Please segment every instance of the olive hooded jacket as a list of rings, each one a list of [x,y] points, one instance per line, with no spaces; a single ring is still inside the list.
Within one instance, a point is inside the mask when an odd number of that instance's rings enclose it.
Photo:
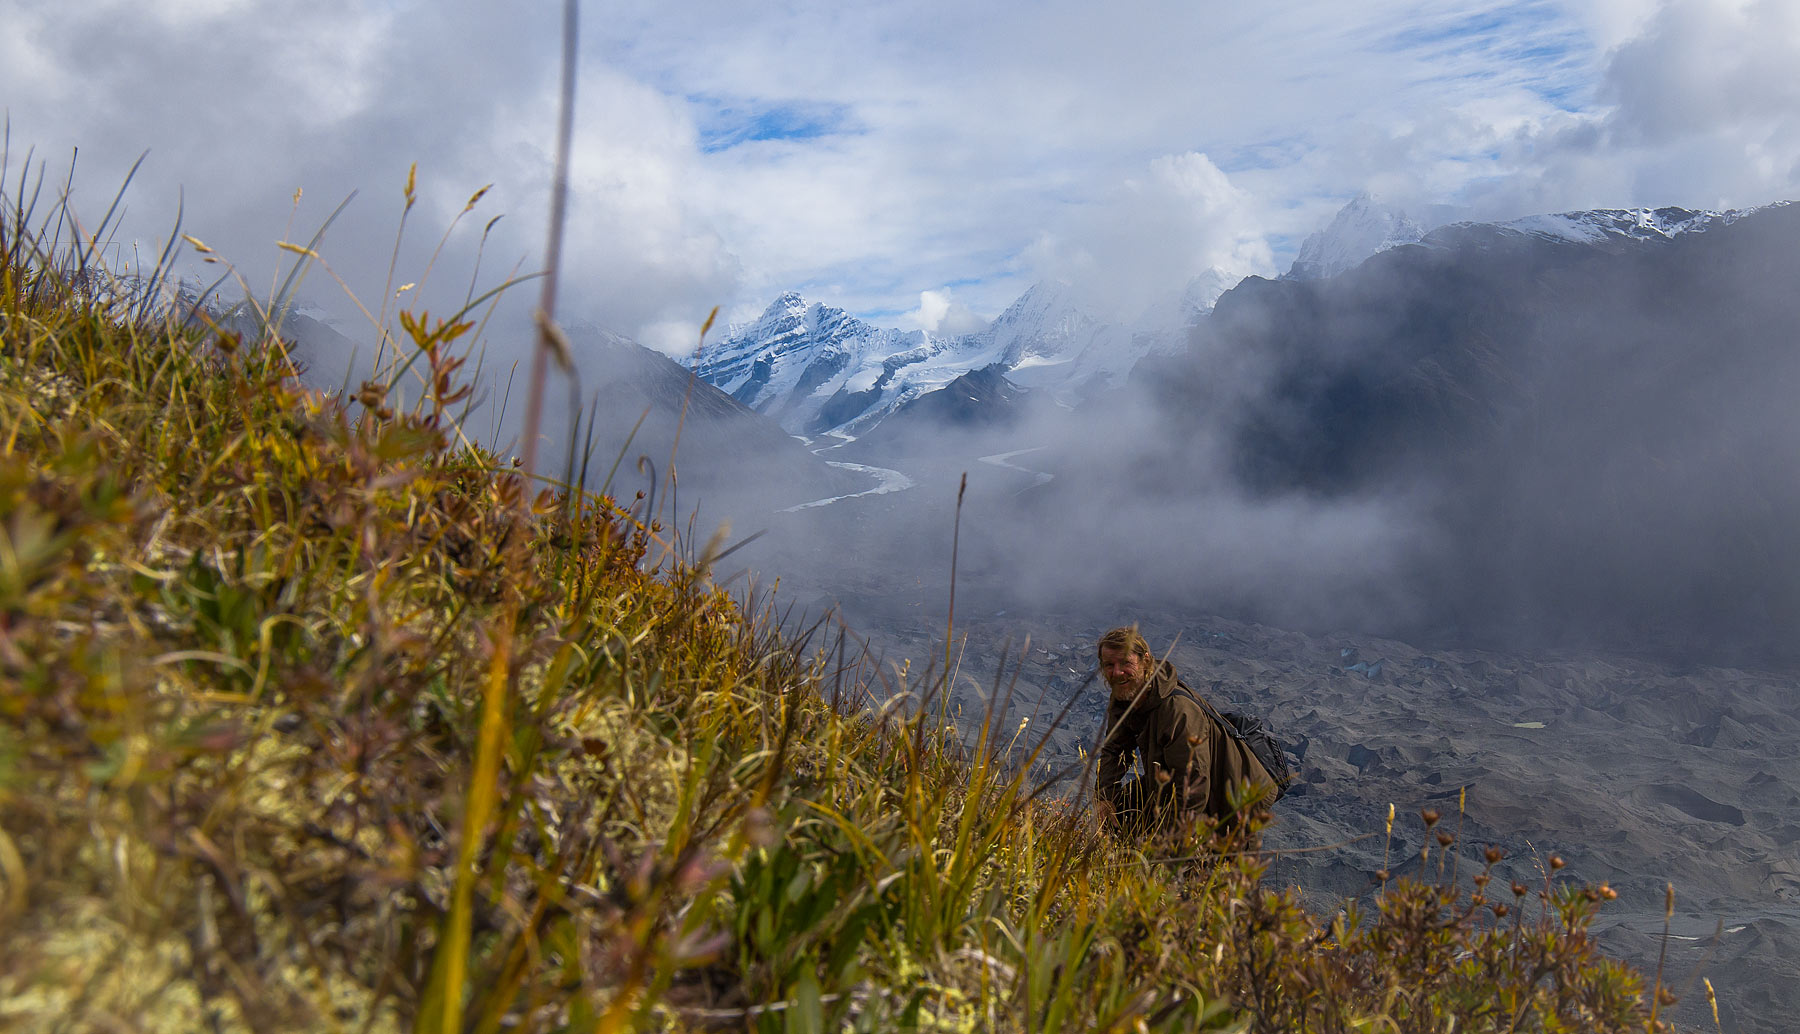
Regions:
[[[1264,787],[1272,800],[1276,784],[1246,745],[1229,735],[1177,675],[1171,663],[1158,661],[1144,689],[1129,703],[1110,698],[1098,758],[1097,786],[1100,797],[1117,803],[1120,798],[1120,781],[1130,769],[1134,754],[1143,762],[1145,786],[1158,788],[1151,798],[1186,815],[1201,813],[1221,819],[1232,814],[1232,785],[1248,783]]]

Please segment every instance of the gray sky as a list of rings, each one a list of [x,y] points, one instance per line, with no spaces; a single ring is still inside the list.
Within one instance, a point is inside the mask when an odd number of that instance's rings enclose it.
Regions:
[[[1746,207],[1800,194],[1800,4],[1790,0],[1365,0],[1116,2],[656,3],[630,1],[585,8],[565,319],[591,320],[669,351],[686,350],[714,304],[726,319],[751,317],[785,288],[898,326],[941,326],[996,313],[1039,277],[1061,274],[1121,292],[1161,290],[1213,265],[1268,275],[1285,269],[1300,241],[1360,190],[1406,206],[1453,205],[1483,219],[1598,206]],[[58,179],[79,146],[77,209],[96,219],[134,158],[148,150],[120,242],[155,246],[185,196],[185,227],[264,285],[281,257],[274,241],[306,238],[346,194],[360,192],[323,247],[330,264],[372,308],[382,294],[409,164],[418,163],[420,203],[410,214],[395,285],[423,280],[436,241],[477,187],[494,188],[457,226],[426,287],[463,295],[484,223],[503,213],[482,258],[483,280],[539,262],[550,160],[560,5],[393,0],[0,0],[0,102],[11,118],[10,194],[32,146]],[[329,306],[342,292],[315,274],[306,293]]]

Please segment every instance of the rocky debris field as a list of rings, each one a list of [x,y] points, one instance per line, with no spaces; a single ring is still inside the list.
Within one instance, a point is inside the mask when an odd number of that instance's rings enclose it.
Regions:
[[[991,711],[995,745],[1021,759],[1047,735],[1033,776],[1058,782],[1054,792],[1081,792],[1081,749],[1092,750],[1103,714],[1105,689],[1094,673],[1093,642],[1111,624],[1135,622],[1191,686],[1224,709],[1260,713],[1287,745],[1300,781],[1280,803],[1264,846],[1281,853],[1267,878],[1299,887],[1313,908],[1329,912],[1345,899],[1373,896],[1383,864],[1395,875],[1438,880],[1479,870],[1487,845],[1507,851],[1498,877],[1540,887],[1552,854],[1567,860],[1557,879],[1608,883],[1620,893],[1595,925],[1611,950],[1651,973],[1663,944],[1665,887],[1676,890],[1664,975],[1683,999],[1673,1017],[1686,1027],[1713,1028],[1701,977],[1717,988],[1724,1031],[1785,1032],[1800,1009],[1800,728],[1794,673],[1671,665],[1609,655],[1512,656],[1473,650],[1427,650],[1392,640],[1345,634],[1308,635],[1213,617],[1144,614],[989,614],[958,621],[953,656],[956,679],[947,704],[971,744]],[[840,599],[844,618],[888,668],[908,658],[913,675],[943,661],[944,624],[911,598],[869,596]],[[1460,857],[1420,862],[1423,808],[1441,812],[1444,829],[1461,830]],[[1398,811],[1391,842],[1382,834],[1389,803]]]

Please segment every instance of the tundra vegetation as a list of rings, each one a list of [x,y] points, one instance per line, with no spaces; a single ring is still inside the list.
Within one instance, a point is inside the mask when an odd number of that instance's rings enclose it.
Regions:
[[[1086,811],[1027,782],[1034,738],[989,726],[970,748],[943,712],[945,668],[874,664],[840,624],[778,612],[767,594],[725,591],[710,576],[717,551],[633,501],[567,489],[578,477],[534,478],[464,434],[478,305],[445,319],[416,311],[376,317],[393,343],[372,380],[342,393],[307,386],[268,309],[229,322],[160,291],[163,277],[114,277],[93,258],[108,222],[80,229],[62,204],[38,216],[22,175],[0,223],[0,1027],[21,1031],[313,1031],[935,1030],[1612,1032],[1662,1029],[1667,992],[1598,950],[1588,925],[1611,891],[1560,879],[1554,858],[1530,887],[1458,865],[1456,819],[1427,814],[1426,881],[1388,881],[1330,915],[1309,913],[1294,891],[1262,883],[1264,862],[1240,840],[1201,828],[1181,840],[1128,845],[1097,835]]]

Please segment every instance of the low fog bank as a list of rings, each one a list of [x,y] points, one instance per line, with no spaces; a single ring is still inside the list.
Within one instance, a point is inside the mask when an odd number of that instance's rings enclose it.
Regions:
[[[789,547],[762,555],[768,569],[890,609],[945,606],[958,475],[970,475],[959,537],[958,605],[977,610],[1155,609],[1220,614],[1306,631],[1352,630],[1432,642],[1514,649],[1600,649],[1646,653],[1686,663],[1790,663],[1800,659],[1800,428],[1799,322],[1800,207],[1765,210],[1732,225],[1649,245],[1577,245],[1481,227],[1451,227],[1426,245],[1397,248],[1330,282],[1248,281],[1225,296],[1182,356],[1145,361],[1127,384],[1067,410],[1041,398],[1015,399],[1004,418],[930,434],[919,421],[878,429],[837,454],[908,471],[918,490],[824,508]]]
[[[1796,660],[1792,631],[1800,621],[1800,390],[1799,208],[1765,210],[1728,227],[1643,246],[1577,246],[1480,227],[1455,228],[1433,245],[1396,249],[1335,280],[1309,284],[1250,282],[1222,303],[1187,358],[1143,371],[1140,383],[1171,422],[1223,437],[1234,483],[1257,500],[1299,499],[1330,513],[1380,502],[1395,508],[1399,552],[1392,573],[1411,608],[1382,615],[1386,632],[1462,638],[1486,645],[1616,648],[1710,661]],[[1197,399],[1207,400],[1206,417],[1182,421]]]
[[[1479,226],[1450,227],[1329,281],[1247,281],[1221,298],[1182,354],[1145,360],[1125,383],[1070,405],[989,378],[892,417],[857,440],[797,440],[665,358],[601,330],[573,330],[575,377],[552,376],[540,469],[559,479],[566,469],[628,503],[636,496],[701,541],[727,521],[735,539],[766,533],[725,567],[783,583],[806,606],[852,601],[880,620],[944,616],[954,546],[960,606],[968,611],[1212,613],[1310,632],[1346,630],[1438,643],[1514,649],[1600,649],[1646,653],[1687,663],[1800,662],[1800,419],[1800,291],[1800,206],[1786,206],[1671,241],[1577,244]],[[471,432],[504,452],[517,449],[528,367],[491,345]],[[314,349],[317,382],[350,385],[337,344]],[[966,471],[969,484],[957,523],[957,486]]]

